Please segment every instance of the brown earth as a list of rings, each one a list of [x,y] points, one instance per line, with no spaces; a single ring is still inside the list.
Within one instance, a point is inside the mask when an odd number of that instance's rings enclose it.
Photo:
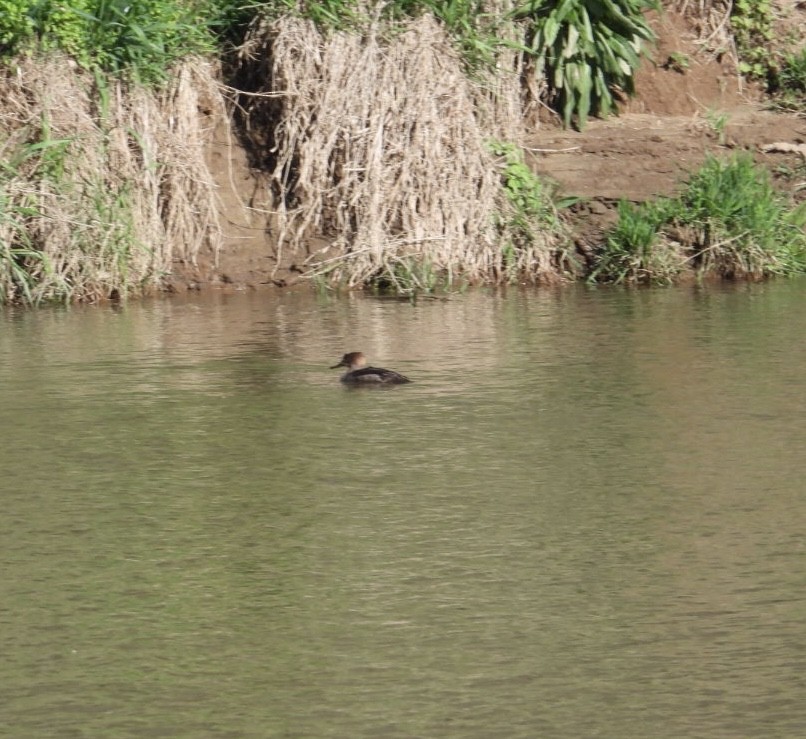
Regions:
[[[636,93],[619,117],[592,121],[582,133],[557,127],[536,131],[529,142],[533,169],[558,183],[560,193],[586,198],[572,209],[571,225],[578,245],[584,252],[600,243],[602,234],[616,219],[616,205],[621,198],[638,203],[658,195],[670,195],[680,188],[687,175],[698,168],[708,154],[726,155],[733,151],[745,151],[772,170],[778,186],[796,191],[802,200],[806,193],[806,117],[767,111],[757,91],[744,85],[726,54],[721,59],[703,52],[686,20],[672,13],[666,13],[653,22],[659,40],[652,59],[645,62],[636,76]],[[801,13],[800,26],[806,19],[806,14]],[[675,61],[684,60],[686,68]]]
[[[652,19],[659,43],[636,77],[636,93],[618,117],[591,121],[583,131],[565,130],[549,121],[533,132],[527,144],[535,171],[557,182],[560,193],[584,198],[570,210],[570,223],[578,247],[585,253],[601,242],[602,233],[614,220],[618,200],[642,201],[660,194],[672,194],[709,153],[720,154],[745,150],[772,169],[779,185],[806,199],[806,118],[765,110],[757,93],[743,85],[727,55],[704,52],[688,22],[671,12]],[[249,167],[248,158],[228,129],[218,128],[209,159],[220,187],[225,243],[219,255],[204,254],[197,265],[176,266],[183,277],[174,284],[196,289],[207,286],[249,289],[294,283],[299,274],[293,262],[305,256],[274,254],[270,217],[260,195],[260,175]],[[794,5],[798,28],[806,24],[806,6]],[[243,201],[252,208],[246,215],[239,202]]]

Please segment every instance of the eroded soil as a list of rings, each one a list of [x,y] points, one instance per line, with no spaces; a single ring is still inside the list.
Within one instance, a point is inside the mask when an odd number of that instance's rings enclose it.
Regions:
[[[744,88],[728,60],[705,55],[683,19],[668,13],[652,21],[660,38],[652,60],[645,63],[636,78],[636,95],[626,106],[621,116],[591,121],[584,131],[565,130],[548,121],[534,130],[527,144],[534,170],[556,181],[561,192],[583,198],[568,215],[578,248],[586,252],[600,243],[603,232],[615,220],[615,206],[621,198],[636,202],[676,191],[689,173],[698,168],[708,153],[721,154],[745,150],[772,169],[778,186],[806,199],[806,118],[765,110],[753,90]],[[245,289],[291,284],[300,276],[295,266],[305,255],[277,255],[274,251],[270,218],[260,195],[259,175],[250,169],[246,155],[229,131],[222,127],[216,133],[209,160],[217,179],[224,215],[225,245],[218,255],[202,254],[197,265],[177,265],[176,289],[211,286]],[[245,214],[239,200],[252,208]],[[671,61],[684,59],[684,66]]]
[[[670,195],[678,191],[688,175],[701,165],[708,154],[728,155],[732,152],[747,151],[770,168],[779,187],[791,189],[800,200],[806,195],[806,147],[799,153],[795,150],[806,142],[806,119],[764,111],[753,105],[746,104],[727,111],[719,111],[727,118],[724,127],[717,131],[709,121],[699,116],[666,116],[633,113],[605,121],[595,121],[582,133],[560,130],[542,131],[530,141],[532,163],[536,171],[555,180],[562,194],[579,196],[585,199],[571,209],[570,223],[578,245],[584,250],[595,247],[601,240],[603,232],[615,221],[617,202],[622,199],[638,202],[660,195]]]

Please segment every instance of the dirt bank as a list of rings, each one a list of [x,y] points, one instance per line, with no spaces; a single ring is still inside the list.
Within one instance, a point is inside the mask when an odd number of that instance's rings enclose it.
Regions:
[[[602,233],[614,219],[616,202],[623,197],[634,202],[675,191],[687,174],[698,167],[708,153],[725,154],[743,149],[774,170],[778,184],[806,198],[806,155],[793,149],[806,143],[806,118],[766,111],[753,89],[743,86],[727,56],[708,54],[697,42],[695,32],[684,19],[670,12],[652,19],[659,41],[652,60],[645,62],[636,79],[636,96],[626,104],[622,115],[603,121],[592,121],[583,132],[564,130],[549,120],[534,130],[528,143],[533,169],[557,182],[562,193],[584,197],[568,214],[578,247],[584,252],[600,243]],[[201,254],[196,265],[176,264],[174,289],[198,289],[209,286],[238,290],[292,284],[299,278],[299,266],[307,254],[275,254],[267,205],[261,198],[260,173],[250,169],[248,158],[228,128],[217,127],[209,161],[218,182],[226,241],[219,254]],[[806,22],[806,7],[797,6],[799,24]],[[240,206],[241,201],[250,207],[246,212]]]

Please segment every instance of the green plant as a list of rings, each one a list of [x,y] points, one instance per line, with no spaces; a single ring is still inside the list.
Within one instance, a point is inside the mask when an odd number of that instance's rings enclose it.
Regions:
[[[720,145],[724,145],[726,141],[726,135],[725,131],[729,118],[726,113],[722,113],[709,109],[706,113],[706,119],[714,132],[717,134],[719,143]]]
[[[636,206],[620,203],[618,223],[608,234],[589,279],[593,281],[671,283],[688,266],[700,276],[759,279],[768,276],[800,273],[806,270],[806,203],[793,208],[789,200],[773,190],[767,171],[755,165],[749,156],[741,155],[725,160],[709,157],[698,171],[690,177],[684,190],[677,198],[664,198]]]
[[[43,216],[37,202],[36,191],[19,185],[26,173],[35,174],[38,170],[46,174],[60,170],[65,141],[50,141],[45,140],[9,147],[0,163],[0,303],[21,302],[32,304],[40,302],[36,291],[38,273],[49,268],[47,257],[36,246],[31,224]],[[43,132],[48,127],[43,125]]]
[[[772,0],[734,0],[731,11],[731,24],[739,56],[739,71],[748,76],[759,79],[768,80],[777,68],[775,57],[770,51],[770,44],[773,39],[773,23]]]
[[[786,56],[779,76],[779,85],[781,89],[795,93],[806,94],[806,47],[798,53],[790,54]]]
[[[68,300],[109,294],[113,289],[124,296],[129,291],[128,274],[132,250],[139,246],[136,239],[128,184],[113,187],[100,172],[76,176],[76,161],[82,151],[76,139],[53,138],[48,118],[43,116],[39,130],[28,133],[32,141],[7,142],[5,160],[0,163],[0,303],[19,302],[34,305],[46,300]]]
[[[362,18],[357,5],[353,0],[308,0],[304,2],[298,2],[298,0],[276,0],[272,2],[258,2],[254,6],[262,16],[278,17],[284,14],[291,14],[298,15],[311,20],[321,28],[338,29],[344,28],[351,24],[357,24],[361,22]]]
[[[748,155],[740,155],[724,161],[713,157],[708,158],[701,169],[692,177],[680,199],[684,215],[678,219],[694,231],[691,259],[702,273],[713,273],[727,277],[744,276],[758,278],[771,275],[784,275],[800,271],[806,247],[806,235],[803,231],[803,208],[792,208],[773,188],[767,171],[755,165]]]
[[[208,28],[230,7],[225,4],[205,4],[177,0],[0,0],[0,49],[6,55],[37,49],[43,51],[62,50],[86,68],[96,67],[108,72],[124,75],[145,83],[165,81],[170,64],[187,54],[204,53],[212,49],[212,38]]]
[[[589,114],[606,115],[615,109],[615,90],[630,94],[634,89],[633,75],[638,66],[642,43],[655,38],[642,13],[648,9],[660,7],[655,0],[528,0],[515,9],[514,17],[526,24],[526,48],[535,61],[535,75],[546,75],[548,83],[554,90],[565,125],[570,125],[573,119],[578,127],[584,127]]]
[[[680,249],[672,242],[662,237],[661,229],[674,215],[675,201],[663,198],[654,201],[635,205],[627,201],[620,201],[618,208],[618,222],[607,236],[603,250],[599,256],[597,265],[588,278],[590,282],[636,283],[671,284],[682,271],[685,261]]]
[[[522,149],[516,145],[508,142],[493,141],[489,145],[491,152],[500,159],[501,181],[507,204],[506,211],[499,216],[502,231],[509,235],[500,250],[501,272],[506,281],[516,278],[524,267],[524,257],[548,234],[564,243],[563,226],[558,213],[558,207],[566,207],[577,200],[568,199],[558,204],[550,187],[526,164]],[[567,252],[561,248],[555,250],[552,259],[561,272],[575,271],[576,266]]]
[[[494,66],[496,50],[505,42],[495,34],[500,20],[485,11],[485,2],[481,0],[395,0],[389,4],[390,9],[395,8],[392,12],[413,15],[426,11],[432,13],[447,29],[457,46],[468,68],[472,71],[490,67]]]
[[[672,70],[678,73],[683,74],[690,68],[690,59],[688,55],[680,52],[671,52],[667,58],[666,62],[662,65],[664,69]]]
[[[785,56],[778,74],[774,91],[774,106],[793,111],[806,111],[806,47],[799,52],[790,54]]]
[[[387,291],[400,295],[416,295],[422,293],[431,294],[441,286],[450,286],[450,280],[447,275],[441,275],[434,269],[433,265],[425,254],[399,256],[385,265],[384,269],[371,280],[371,285],[379,291]]]
[[[140,82],[151,83],[162,81],[166,78],[168,65],[187,54],[208,52],[213,47],[204,21],[190,7],[173,0],[93,0],[87,11],[78,13],[86,22],[86,43],[92,62],[109,72],[128,75]]]
[[[37,302],[34,296],[35,279],[28,267],[32,260],[42,261],[43,255],[33,248],[26,224],[27,218],[37,215],[36,209],[22,204],[13,202],[4,188],[5,183],[0,179],[0,304],[12,302],[19,299],[29,304]]]
[[[11,55],[17,52],[20,46],[34,36],[34,21],[30,13],[30,3],[25,0],[0,0],[0,50],[6,55]]]
[[[429,13],[445,27],[461,55],[468,70],[474,73],[482,69],[494,67],[496,50],[506,43],[497,34],[498,27],[506,20],[485,11],[486,3],[482,0],[391,0],[376,7],[382,18],[389,20],[393,30],[397,22]],[[264,16],[275,18],[283,14],[296,14],[311,20],[323,29],[349,29],[356,30],[371,23],[373,18],[366,13],[366,7],[352,0],[318,0],[300,3],[296,0],[276,0],[272,2],[263,2],[253,6]]]
[[[517,145],[506,142],[492,142],[489,147],[493,154],[502,159],[501,176],[504,191],[512,210],[508,222],[527,239],[534,238],[534,228],[556,227],[559,222],[549,192],[544,183],[525,162],[523,152]]]

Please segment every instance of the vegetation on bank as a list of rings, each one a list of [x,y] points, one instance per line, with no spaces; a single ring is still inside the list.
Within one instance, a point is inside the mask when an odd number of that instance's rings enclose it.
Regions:
[[[625,202],[620,203],[618,222],[607,236],[589,278],[593,281],[623,283],[670,284],[691,273],[698,278],[759,279],[772,276],[806,272],[806,202],[795,208],[790,199],[773,190],[767,170],[755,165],[747,154],[725,160],[710,157],[700,169],[690,177],[682,193],[675,198],[662,198],[636,205]]]
[[[781,9],[782,4],[769,0],[710,0],[700,4],[700,12],[712,20],[706,23],[711,50],[720,55],[724,53],[724,40],[735,49],[739,74],[762,84],[775,107],[801,112],[806,110],[806,50],[802,30],[790,22],[794,8],[790,8],[788,14]],[[684,9],[689,7],[687,0],[677,0],[676,8]],[[726,38],[724,28],[729,32]]]
[[[277,249],[310,254],[304,267],[322,280],[352,286],[375,283],[405,293],[458,282],[544,281],[581,274],[550,189],[530,171],[523,159],[524,119],[541,106],[552,105],[566,125],[584,126],[588,117],[614,111],[618,95],[630,92],[642,50],[652,38],[645,14],[658,0],[313,0],[272,0],[245,5],[237,0],[0,0],[0,100],[5,101],[0,119],[0,302],[85,299],[122,295],[158,287],[177,262],[191,262],[205,244],[215,253],[221,239],[213,182],[203,154],[212,126],[225,119],[226,94],[256,162],[266,169],[276,212]],[[596,280],[665,282],[676,278],[676,263],[728,276],[777,274],[804,268],[801,251],[771,262],[771,243],[792,231],[737,232],[703,211],[690,223],[665,200],[636,209],[626,206],[594,272]],[[763,27],[767,4],[737,3],[733,5],[741,47],[751,49]],[[774,72],[779,88],[794,91],[787,105],[801,98],[806,82],[806,56],[785,57]],[[671,246],[673,228],[694,232],[691,251]],[[233,87],[226,91],[216,83],[217,64],[200,61],[218,57]],[[744,184],[765,203],[767,184],[755,174]],[[797,216],[774,211],[796,229]],[[722,194],[717,191],[704,207],[718,207]],[[635,268],[636,252],[653,255]],[[324,238],[326,245],[314,251],[309,245]]]
[[[215,252],[221,241],[214,185],[204,158],[205,122],[197,112],[206,107],[213,117],[225,115],[215,80],[216,68],[195,59],[182,64],[159,94],[72,70],[64,57],[57,55],[50,58],[19,59],[13,68],[0,71],[0,99],[4,100],[0,128],[0,301],[35,304],[44,301],[95,300],[157,289],[178,261],[192,262],[203,247]]]

